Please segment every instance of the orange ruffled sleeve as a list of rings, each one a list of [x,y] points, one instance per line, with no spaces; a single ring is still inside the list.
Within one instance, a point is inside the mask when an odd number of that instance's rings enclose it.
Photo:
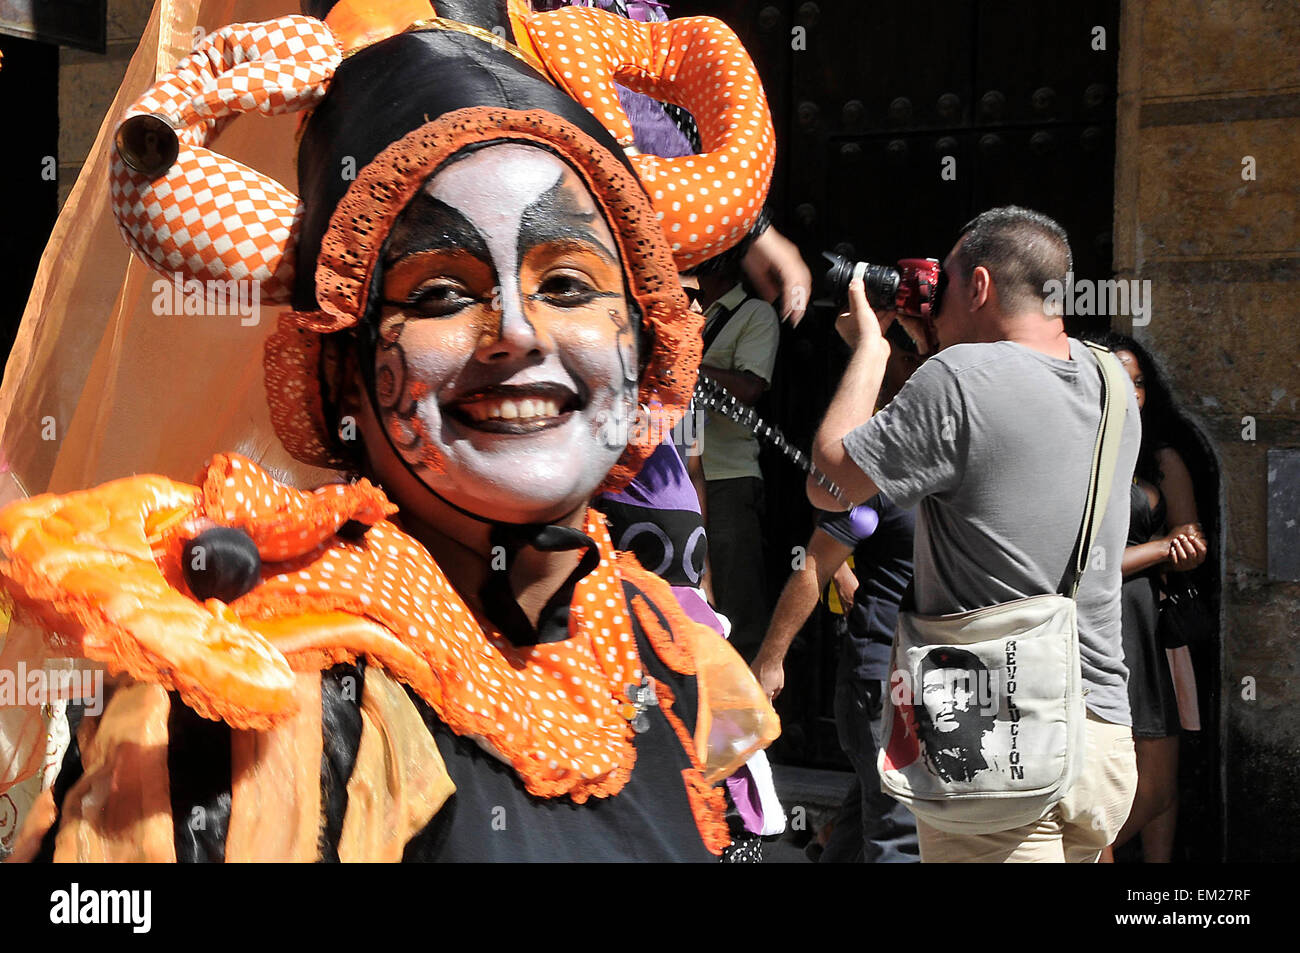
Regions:
[[[367,481],[304,493],[277,484],[261,469],[237,455],[218,455],[209,466],[201,488],[154,476],[136,476],[67,495],[42,495],[12,504],[0,512],[0,587],[21,612],[87,658],[104,663],[112,673],[177,691],[194,711],[237,728],[265,730],[297,708],[290,654],[326,664],[368,650],[413,684],[430,684],[427,667],[387,631],[342,614],[300,613],[300,623],[265,624],[265,634],[218,600],[197,601],[186,589],[178,555],[187,537],[213,523],[247,529],[265,560],[276,561],[316,551],[348,519],[373,524],[396,509]]]

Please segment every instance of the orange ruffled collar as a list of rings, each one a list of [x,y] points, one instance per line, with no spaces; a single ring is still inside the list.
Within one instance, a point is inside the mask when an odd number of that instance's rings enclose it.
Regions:
[[[247,624],[313,613],[340,611],[371,619],[398,636],[418,658],[406,678],[456,734],[471,737],[514,768],[530,792],[540,796],[571,795],[575,801],[617,793],[629,777],[635,758],[626,688],[641,681],[643,673],[612,542],[601,514],[589,509],[585,527],[601,554],[598,566],[577,584],[570,613],[570,637],[562,642],[517,647],[476,617],[423,546],[391,523],[379,520],[358,543],[330,535],[296,560],[265,569],[262,583],[229,606]],[[285,514],[304,515],[303,493],[281,485],[248,461],[230,457],[215,460],[205,484],[205,515],[222,524],[240,526],[257,539],[274,525],[276,542],[297,538],[293,527],[284,527]]]
[[[366,480],[304,492],[279,484],[261,468],[237,454],[212,459],[197,488],[158,477],[134,477],[70,495],[33,497],[0,511],[0,576],[11,597],[51,630],[79,639],[82,653],[136,679],[178,691],[189,707],[239,728],[264,729],[294,710],[293,671],[313,671],[365,655],[411,686],[456,734],[471,737],[514,769],[530,793],[540,796],[568,795],[578,803],[621,791],[636,760],[627,690],[644,676],[630,617],[635,610],[662,661],[681,674],[696,674],[690,634],[662,631],[639,596],[629,608],[622,583],[625,576],[666,612],[675,629],[692,624],[670,607],[671,592],[630,558],[616,555],[602,515],[589,509],[585,525],[600,554],[599,565],[578,583],[571,603],[568,640],[517,647],[475,616],[424,547],[384,518],[397,509]],[[247,531],[264,561],[259,585],[228,605],[215,600],[199,604],[189,592],[181,565],[183,547],[199,527],[214,524]],[[337,532],[350,519],[371,526],[361,540],[343,539]],[[701,767],[698,745],[686,745],[696,770]]]

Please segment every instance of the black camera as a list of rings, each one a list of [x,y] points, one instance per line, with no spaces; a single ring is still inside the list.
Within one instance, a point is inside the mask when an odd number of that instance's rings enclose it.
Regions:
[[[873,310],[894,309],[904,315],[931,320],[938,316],[948,279],[937,259],[908,258],[899,260],[897,268],[852,261],[830,252],[822,253],[831,263],[825,280],[837,306],[846,306],[848,299],[848,286],[856,274],[860,274],[864,283],[867,299]]]
[[[837,307],[847,305],[849,284],[859,272],[864,284],[868,301],[874,310],[893,307],[901,279],[900,272],[892,267],[853,261],[828,251],[821,254],[832,264],[824,277],[828,290]]]

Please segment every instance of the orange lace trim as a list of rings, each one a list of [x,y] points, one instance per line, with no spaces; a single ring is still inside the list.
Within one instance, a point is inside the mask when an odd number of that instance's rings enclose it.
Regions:
[[[327,326],[312,318],[322,316],[321,312],[302,313],[286,312],[279,315],[277,330],[266,339],[262,356],[266,395],[273,428],[288,452],[296,459],[322,468],[344,470],[353,466],[325,414],[323,404],[323,352],[326,340],[319,332]]]
[[[93,490],[34,497],[11,504],[0,513],[0,585],[14,604],[50,633],[62,652],[70,648],[60,637],[76,645],[84,657],[105,662],[111,674],[125,672],[134,679],[178,691],[195,712],[243,728],[264,729],[293,709],[293,674],[282,655],[242,626],[220,602],[198,603],[178,584],[180,520],[200,512],[198,488],[154,476],[141,476],[111,482]],[[175,538],[154,539],[159,532]]]
[[[235,455],[217,455],[208,465],[202,484],[204,514],[220,525],[242,529],[249,534],[263,559],[280,561],[308,553],[330,540],[344,523],[352,520],[372,525],[397,512],[398,508],[376,487],[364,478],[353,484],[329,484],[310,493],[290,491],[253,464]]]
[[[674,627],[690,625],[663,584],[615,553],[602,516],[589,510],[585,531],[597,542],[600,564],[575,587],[567,641],[517,648],[476,618],[422,545],[387,522],[379,521],[357,542],[322,535],[318,524],[335,529],[344,518],[372,519],[391,510],[381,491],[364,483],[306,493],[279,484],[253,463],[232,454],[215,458],[200,489],[155,477],[135,477],[79,493],[21,501],[0,512],[0,577],[15,600],[39,613],[52,630],[80,635],[82,652],[142,681],[178,690],[190,708],[238,727],[265,729],[295,710],[293,672],[367,655],[420,694],[455,733],[473,738],[513,767],[529,791],[540,796],[570,795],[576,802],[621,791],[636,760],[625,692],[644,676],[621,577],[628,570],[644,592],[637,610],[644,618],[656,602]],[[235,521],[269,551],[291,556],[264,564],[261,584],[228,606],[214,600],[199,606],[186,590],[178,554],[197,525]],[[667,631],[655,620],[649,636],[675,670],[693,672],[689,637]]]
[[[675,702],[675,696],[667,685],[656,681],[655,688],[660,707],[691,761],[692,767],[682,771],[687,795],[696,824],[707,849],[719,856],[730,843],[730,833],[725,819],[726,803],[722,790],[710,784],[705,780],[699,758],[696,753],[693,739],[681,719],[671,707]]]
[[[673,670],[685,675],[697,675],[697,666],[690,640],[693,627],[706,628],[690,618],[675,599],[668,584],[660,577],[644,569],[630,553],[619,553],[618,558],[619,567],[626,579],[644,592],[655,605],[653,610],[644,598],[633,596],[633,609],[656,654]],[[661,683],[655,682],[661,707],[691,760],[692,768],[682,771],[688,797],[700,833],[709,851],[719,855],[730,842],[730,833],[725,821],[726,801],[721,790],[705,779],[699,740],[693,737],[677,714],[671,709],[674,699],[673,692]],[[709,701],[703,682],[696,682],[699,690],[697,720],[707,719]],[[665,630],[654,610],[658,609],[669,625]],[[708,635],[717,637],[710,629]]]
[[[632,554],[624,552],[616,555],[621,573],[653,601],[654,605],[668,622],[669,630],[665,630],[655,613],[643,598],[633,597],[633,609],[656,653],[670,668],[682,675],[696,675],[696,668],[693,653],[687,642],[687,634],[691,628],[700,625],[689,617],[680,606],[667,583],[660,577],[644,569]],[[675,639],[672,633],[678,633],[679,637]]]

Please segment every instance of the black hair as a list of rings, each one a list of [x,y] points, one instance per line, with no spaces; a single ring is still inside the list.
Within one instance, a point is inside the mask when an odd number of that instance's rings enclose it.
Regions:
[[[988,270],[1006,307],[1012,310],[1042,305],[1050,281],[1058,281],[1063,288],[1072,266],[1072,256],[1066,232],[1057,222],[1042,213],[1016,206],[1006,206],[984,211],[961,229],[961,243],[955,258],[964,277],[968,279],[976,267],[983,266]]]
[[[922,677],[929,671],[943,669],[957,669],[978,671],[982,670],[986,671],[987,667],[979,657],[969,651],[953,648],[943,648],[927,652],[921,662],[920,669]]]
[[[922,684],[916,685],[914,704],[919,723],[926,728],[930,727],[931,721],[922,699],[924,678],[929,672],[949,669],[974,672],[978,678],[980,673],[987,673],[987,667],[979,657],[968,651],[949,647],[943,647],[930,650],[921,660],[919,674]],[[971,715],[959,720],[961,728],[956,735],[969,744],[973,731],[974,743],[978,748],[979,734],[990,729],[996,718],[996,713],[985,713],[973,708]]]
[[[1142,435],[1135,475],[1157,486],[1163,477],[1156,459],[1158,452],[1167,447],[1174,447],[1185,457],[1184,451],[1191,448],[1185,443],[1193,428],[1179,410],[1155,361],[1147,349],[1131,337],[1112,331],[1084,333],[1083,338],[1114,351],[1128,351],[1135,356],[1144,381],[1145,399],[1142,411]]]

